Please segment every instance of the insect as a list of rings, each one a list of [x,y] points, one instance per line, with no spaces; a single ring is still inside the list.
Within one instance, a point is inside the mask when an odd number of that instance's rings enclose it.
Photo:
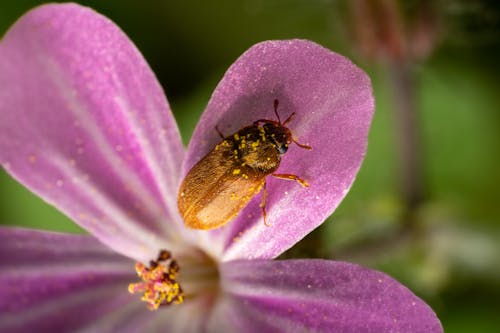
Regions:
[[[304,187],[309,187],[307,181],[293,174],[280,174],[274,173],[279,167],[282,155],[286,153],[290,144],[294,143],[301,148],[311,150],[310,146],[298,143],[287,126],[296,113],[292,113],[282,124],[277,110],[279,103],[277,98],[274,102],[274,111],[278,120],[259,119],[249,126],[244,127],[233,134],[226,137],[216,128],[222,140],[216,147],[192,167],[183,180],[178,193],[178,207],[186,225],[196,229],[211,229],[219,227],[232,220],[251,199],[262,190],[261,208],[265,223],[267,226],[266,211],[266,178],[269,174],[274,177],[296,181]]]

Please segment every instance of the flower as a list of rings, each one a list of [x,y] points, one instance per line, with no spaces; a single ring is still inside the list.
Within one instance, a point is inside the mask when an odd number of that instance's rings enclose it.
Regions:
[[[393,279],[384,274],[348,263],[320,260],[272,260],[325,220],[346,194],[364,157],[373,108],[371,86],[368,77],[347,59],[307,40],[267,41],[253,46],[232,65],[215,91],[196,129],[186,154],[163,91],[140,53],[118,27],[90,9],[73,4],[39,6],[21,18],[6,34],[0,44],[0,161],[5,170],[20,182],[70,217],[93,236],[64,234],[7,227],[0,228],[0,332],[56,331],[118,332],[304,332],[442,332],[440,322],[426,304]],[[313,147],[312,151],[290,148],[279,169],[305,176],[311,186],[306,190],[292,182],[270,179],[268,185],[268,219],[272,226],[264,226],[257,197],[234,220],[215,231],[198,231],[185,228],[177,212],[176,193],[183,175],[220,140],[214,126],[229,134],[259,118],[273,119],[272,101],[276,98],[285,112],[297,112],[290,126],[296,135]]]

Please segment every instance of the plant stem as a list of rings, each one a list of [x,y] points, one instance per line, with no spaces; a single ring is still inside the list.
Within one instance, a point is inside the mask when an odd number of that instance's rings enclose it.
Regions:
[[[413,226],[415,222],[415,213],[424,198],[424,179],[422,169],[422,156],[420,124],[417,112],[416,99],[416,83],[412,65],[409,63],[399,62],[395,61],[388,65],[388,76],[393,96],[395,125],[397,138],[400,175],[400,188],[404,206],[404,210],[402,218],[405,225],[409,226]]]

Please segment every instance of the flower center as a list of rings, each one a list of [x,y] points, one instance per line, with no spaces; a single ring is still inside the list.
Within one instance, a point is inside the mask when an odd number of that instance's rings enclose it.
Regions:
[[[135,268],[138,275],[143,281],[129,284],[128,291],[133,294],[140,292],[144,293],[141,300],[147,303],[148,310],[157,310],[160,306],[183,303],[184,295],[182,288],[176,280],[179,270],[179,266],[176,260],[173,259],[171,253],[165,250],[161,250],[157,259],[150,262],[148,267],[141,263],[136,263]]]

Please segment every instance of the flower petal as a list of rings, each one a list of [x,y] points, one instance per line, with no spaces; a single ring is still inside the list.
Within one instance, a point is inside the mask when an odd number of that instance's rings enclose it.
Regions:
[[[135,281],[137,277],[131,260],[115,253],[90,236],[64,234],[15,228],[0,228],[0,332],[73,332],[79,329],[94,328],[93,332],[132,332],[133,325],[148,324],[143,320],[149,318],[149,312],[136,295],[130,295],[127,290],[128,283]]]
[[[324,221],[333,211],[348,191],[365,155],[368,134],[374,106],[371,84],[366,74],[347,59],[310,41],[300,40],[262,42],[252,47],[233,64],[217,87],[195,131],[189,146],[187,158],[183,168],[184,173],[214,147],[219,138],[215,129],[216,125],[226,136],[261,118],[276,120],[273,107],[273,99],[279,99],[279,113],[283,121],[295,111],[295,116],[288,126],[300,142],[312,146],[312,150],[302,149],[293,143],[283,158],[277,173],[295,174],[307,180],[311,186],[305,189],[295,182],[267,177],[267,205],[269,228],[264,225],[260,208],[261,196],[254,198],[235,220],[213,233],[216,237],[222,237],[224,260],[243,258],[271,258],[279,255]]]
[[[269,261],[258,260],[229,262],[223,264],[221,271],[222,286],[227,295],[217,306],[209,324],[212,332],[277,332],[403,332],[421,333],[443,332],[442,327],[432,309],[405,287],[385,274],[348,263],[320,260],[303,260]]]
[[[146,328],[140,332],[177,333],[194,333],[205,332],[206,317],[208,312],[210,313],[213,302],[213,298],[198,295],[197,297],[186,299],[184,303],[168,307],[164,309],[160,309],[154,318],[150,322]],[[224,331],[219,331],[216,333],[221,333]]]
[[[109,20],[88,8],[73,4],[52,4],[39,7],[24,15],[7,33],[0,43],[0,162],[10,174],[34,192],[58,208],[101,240],[119,252],[139,260],[148,260],[157,253],[161,238],[167,238],[178,218],[176,195],[183,150],[178,130],[161,87],[140,53],[120,29]]]

